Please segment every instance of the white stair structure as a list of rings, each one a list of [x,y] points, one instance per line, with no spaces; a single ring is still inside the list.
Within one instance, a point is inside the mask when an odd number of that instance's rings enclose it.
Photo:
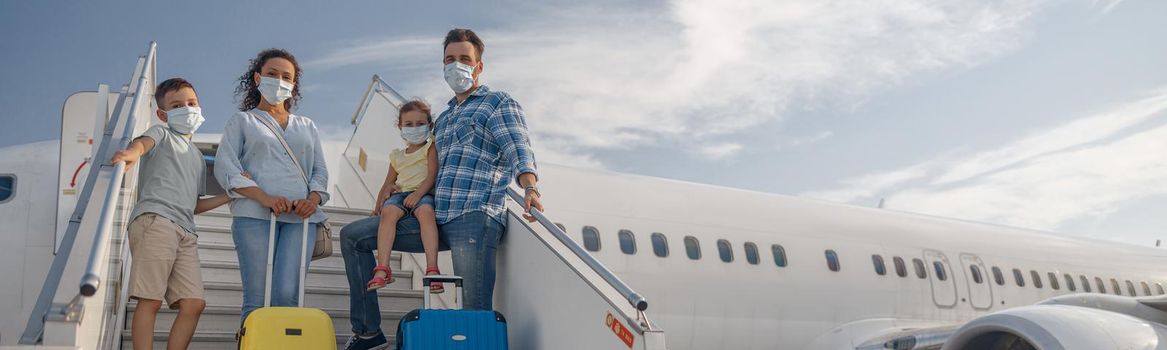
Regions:
[[[539,221],[533,224],[521,219],[522,208],[514,201],[520,197],[512,189],[508,201],[508,229],[498,249],[495,307],[507,317],[509,345],[515,349],[665,349],[664,333],[650,322],[646,312],[648,301],[625,284],[539,211],[531,212]],[[58,251],[49,268],[16,346],[0,345],[0,349],[129,349],[132,314],[137,305],[125,296],[129,257],[125,242],[125,228],[137,189],[136,166],[124,171],[125,163],[110,165],[97,163],[89,170]],[[375,192],[386,172],[388,150],[400,146],[400,139],[383,137],[404,99],[375,75],[353,120],[355,131],[337,169],[329,169],[336,182],[329,207],[323,207],[333,224],[334,256],[311,263],[306,283],[305,306],[322,309],[332,316],[339,347],[350,337],[348,289],[338,236],[344,225],[368,216]],[[230,231],[231,216],[224,207],[195,216],[207,305],[200,321],[190,349],[229,349],[235,347],[234,334],[238,327],[242,294],[237,260]],[[139,58],[130,82],[117,95],[108,122],[97,121],[98,129],[104,131],[91,158],[108,160],[114,151],[125,147],[134,135],[141,134],[151,122],[156,48],[152,42],[146,55]],[[391,263],[397,281],[379,291],[383,330],[391,342],[400,316],[422,305],[421,254],[393,253]],[[175,312],[163,308],[155,322],[155,348],[163,348]],[[435,299],[436,306],[451,305],[454,293],[446,292]],[[438,256],[442,271],[453,272],[448,252]],[[86,115],[104,115],[100,106]],[[108,99],[99,91],[98,101]],[[200,149],[214,145],[200,144]]]

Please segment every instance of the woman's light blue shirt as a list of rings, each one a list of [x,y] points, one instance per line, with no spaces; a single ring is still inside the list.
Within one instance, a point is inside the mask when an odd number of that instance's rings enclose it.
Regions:
[[[280,131],[278,123],[268,113],[254,108],[251,115],[239,111],[227,121],[216,155],[214,175],[233,199],[230,205],[232,215],[266,220],[270,219],[270,209],[263,207],[259,202],[236,193],[232,189],[257,186],[270,196],[282,196],[291,201],[306,198],[310,190],[319,193],[323,205],[330,197],[327,191],[328,175],[320,139],[316,127],[311,119],[293,114],[289,116],[287,127]],[[310,181],[306,184],[295,164],[273,133],[258,118],[264,118],[276,127],[277,132],[281,132],[303,167]],[[299,217],[291,213],[285,213],[277,219],[282,222],[302,222]],[[309,218],[312,223],[323,221],[326,217],[321,209]],[[241,175],[243,170],[251,174],[251,180]]]

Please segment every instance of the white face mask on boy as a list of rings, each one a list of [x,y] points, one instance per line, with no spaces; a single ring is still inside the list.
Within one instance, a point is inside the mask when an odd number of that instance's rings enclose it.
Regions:
[[[201,107],[180,107],[165,112],[167,115],[167,124],[169,128],[180,134],[186,135],[193,134],[201,125],[205,120],[201,113]]]
[[[273,105],[277,105],[285,101],[293,95],[294,84],[283,80],[264,76],[265,77],[260,77],[260,83],[257,88],[266,101]]]
[[[410,144],[422,144],[427,140],[430,134],[430,125],[426,125],[411,127],[401,127],[401,135],[404,140]]]

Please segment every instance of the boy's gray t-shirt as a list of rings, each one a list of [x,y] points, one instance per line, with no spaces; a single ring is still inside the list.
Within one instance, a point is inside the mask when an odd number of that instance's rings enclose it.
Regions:
[[[194,233],[193,213],[200,194],[205,192],[205,164],[201,153],[189,139],[173,131],[164,125],[156,125],[151,127],[138,138],[147,137],[154,141],[154,147],[140,158],[139,175],[138,199],[130,220],[146,213],[153,213],[169,219],[190,233]]]

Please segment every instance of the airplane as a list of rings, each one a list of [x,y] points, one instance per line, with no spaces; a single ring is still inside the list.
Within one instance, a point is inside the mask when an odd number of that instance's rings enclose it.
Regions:
[[[547,212],[534,212],[537,222],[522,220],[517,191],[509,192],[507,233],[499,247],[495,305],[507,318],[510,345],[522,349],[1167,349],[1166,250],[1073,237],[1047,232],[636,175],[540,163],[540,186]],[[78,92],[64,102],[61,140],[0,148],[0,220],[6,223],[0,236],[0,268],[6,282],[0,288],[0,299],[15,301],[0,305],[0,349],[50,348],[99,349],[128,348],[126,312],[135,306],[122,295],[127,255],[121,238],[136,182],[133,169],[122,176],[120,165],[99,164],[110,152],[152,123],[155,50],[153,43],[135,66],[130,82],[119,89]],[[333,200],[325,209],[338,227],[367,216],[386,171],[389,150],[403,146],[392,126],[404,97],[374,75],[352,120],[353,134],[331,169]],[[230,214],[223,208],[196,217],[209,301],[192,348],[221,349],[235,346],[229,336],[238,318],[238,273],[229,236]],[[307,303],[333,315],[340,344],[347,338],[347,291],[339,254],[313,263],[308,276]],[[422,259],[417,253],[401,253],[393,258],[402,280],[379,292],[386,327],[392,327],[404,312],[420,306]],[[211,131],[194,139],[211,166],[218,139]],[[155,340],[164,341],[167,319],[162,311]],[[444,307],[457,304],[452,292],[434,297]],[[448,253],[440,254],[442,271],[452,271]]]

